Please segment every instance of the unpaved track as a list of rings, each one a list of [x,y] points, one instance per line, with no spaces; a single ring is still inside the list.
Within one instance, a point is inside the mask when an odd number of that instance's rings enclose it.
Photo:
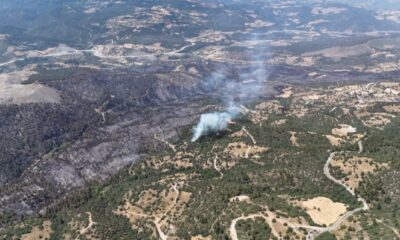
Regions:
[[[14,63],[18,61],[24,60],[24,58],[17,58],[19,59],[15,59],[7,62],[1,63],[0,62],[0,67],[8,65]]]
[[[161,226],[161,222],[164,217],[175,207],[179,197],[180,193],[177,187],[177,185],[176,183],[171,186],[171,187],[176,193],[176,197],[175,197],[172,205],[165,213],[160,216],[154,217],[156,218],[152,221],[155,225],[160,239],[163,240],[167,240],[168,236],[162,231]]]
[[[378,220],[377,222],[392,230],[395,235],[400,239],[400,235],[399,231],[395,228],[391,226],[390,226],[383,222],[383,220]]]
[[[331,175],[329,170],[329,166],[331,162],[334,158],[338,152],[332,152],[329,156],[326,163],[325,163],[323,171],[327,178],[338,184],[342,186],[351,194],[356,197],[358,197],[358,201],[360,201],[363,205],[363,207],[357,208],[347,212],[338,218],[334,223],[327,227],[322,227],[287,223],[290,227],[294,229],[304,228],[310,230],[305,238],[308,240],[314,240],[318,236],[322,234],[322,233],[335,231],[344,221],[356,213],[365,210],[370,210],[366,200],[356,195],[354,191],[343,183],[337,179],[336,179]],[[230,238],[233,240],[239,240],[237,234],[236,227],[236,223],[241,220],[253,219],[257,217],[261,217],[267,220],[266,216],[261,213],[252,214],[247,216],[243,216],[233,219],[230,226],[229,230],[230,234]],[[363,148],[362,142],[360,140],[358,143],[359,148],[359,152],[362,152]],[[386,226],[393,230],[396,235],[398,234],[397,230],[389,226]]]
[[[217,165],[218,156],[216,153],[213,161],[214,170],[215,169],[221,176],[222,179],[223,175],[223,174],[220,169]]]
[[[88,223],[87,227],[84,228],[79,231],[80,235],[84,235],[88,233],[88,232],[92,227],[92,226],[96,224],[93,220],[92,217],[92,213],[90,212],[86,212],[86,213],[88,216]],[[78,237],[74,240],[78,240],[80,238]]]
[[[363,146],[362,141],[359,141],[358,143],[359,149],[358,153],[362,153],[364,149],[363,150]]]
[[[360,197],[355,194],[354,190],[349,187],[339,180],[333,177],[330,173],[329,167],[331,162],[334,158],[338,152],[332,152],[329,156],[324,166],[323,171],[326,177],[335,183],[340,185],[346,189],[349,193],[357,198],[357,200],[363,204],[363,206],[352,210],[347,212],[338,218],[334,223],[327,227],[320,227],[316,226],[304,225],[291,224],[287,223],[290,227],[294,229],[304,228],[310,230],[305,238],[308,240],[313,240],[322,233],[335,231],[345,220],[352,216],[356,213],[365,210],[369,210],[369,207],[365,199]],[[261,213],[256,213],[247,216],[243,216],[233,219],[229,228],[230,236],[231,240],[239,240],[237,234],[236,227],[236,223],[241,220],[245,220],[252,219],[259,217],[266,219],[266,216]],[[361,140],[357,143],[359,148],[358,153],[362,153],[364,150],[363,145]],[[256,144],[254,137],[243,127],[243,131],[251,138],[254,144]],[[219,172],[220,172],[216,165],[217,155],[214,159],[214,168]],[[389,226],[388,227],[394,231],[394,233],[398,236],[397,230]]]
[[[257,145],[255,144],[257,143],[255,139],[245,127],[244,125],[242,128],[242,129],[251,139],[253,143],[253,145]],[[249,146],[245,154],[245,158],[249,158],[249,154],[252,148],[252,146]]]
[[[326,176],[328,178],[337,184],[338,184],[344,187],[349,193],[358,198],[357,200],[361,202],[363,205],[363,207],[354,209],[350,211],[347,212],[338,219],[331,225],[327,227],[320,230],[313,230],[309,232],[307,236],[307,240],[312,240],[316,238],[318,236],[325,232],[330,232],[335,230],[348,218],[356,213],[361,211],[364,210],[369,210],[369,207],[365,199],[362,198],[356,195],[353,189],[343,183],[339,180],[334,178],[330,173],[329,168],[330,163],[334,158],[336,156],[337,152],[332,152],[328,158],[328,159],[324,166],[324,173]],[[363,145],[361,141],[358,142],[359,150],[360,154],[363,150]]]
[[[249,154],[252,148],[252,146],[248,146],[248,147],[245,154],[245,158],[249,158]]]
[[[174,209],[178,201],[178,200],[180,193],[179,191],[176,183],[175,182],[172,186],[171,184],[171,188],[175,193],[176,191],[176,195],[170,207],[165,209],[165,212],[161,214],[157,215],[150,215],[143,213],[130,213],[130,214],[141,217],[145,218],[149,218],[149,219],[154,225],[156,229],[159,239],[163,240],[167,240],[168,239],[168,235],[163,232],[162,227],[162,222],[166,215],[170,213],[172,209]]]
[[[272,224],[272,220],[268,218],[265,214],[261,213],[254,213],[256,214],[251,214],[247,216],[243,216],[236,218],[231,221],[231,224],[229,229],[230,237],[233,240],[239,240],[237,234],[236,225],[238,221],[243,220],[253,219],[257,217],[263,218],[269,225]],[[322,231],[323,229],[324,228],[314,226],[299,224],[295,224],[288,221],[284,222],[282,222],[282,224],[286,224],[290,227],[294,229],[301,229],[299,228],[309,229],[312,231]],[[272,233],[277,237],[279,236],[276,230],[272,228]],[[262,206],[260,207],[264,207],[266,206]]]
[[[250,137],[254,145],[256,145],[257,144],[255,138],[249,133],[247,129],[243,126],[243,128],[242,128],[245,133]]]
[[[154,221],[153,219],[153,222],[155,226],[158,233],[160,239],[163,240],[167,240],[167,235],[164,235],[166,234],[162,231],[160,221],[161,223],[162,218],[158,217],[156,217]]]

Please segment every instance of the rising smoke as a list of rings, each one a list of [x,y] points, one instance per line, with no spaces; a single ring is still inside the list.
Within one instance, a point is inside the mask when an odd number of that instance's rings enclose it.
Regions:
[[[231,107],[225,112],[217,112],[202,114],[199,122],[193,129],[193,136],[191,140],[193,142],[197,141],[201,136],[202,136],[221,131],[227,128],[230,123],[238,116],[239,112],[239,108],[235,107]]]
[[[255,44],[251,47],[253,51],[251,58],[249,69],[239,72],[239,81],[234,81],[225,76],[225,69],[220,69],[212,75],[210,79],[208,79],[208,84],[213,85],[223,85],[221,89],[219,89],[221,101],[227,103],[226,106],[229,106],[226,111],[222,112],[205,113],[201,115],[199,123],[193,128],[193,135],[191,141],[193,142],[197,141],[200,137],[226,129],[233,120],[238,117],[239,113],[241,112],[239,106],[243,104],[242,100],[247,101],[256,99],[262,94],[262,90],[264,86],[264,82],[268,80],[268,72],[265,65],[265,57],[261,54],[265,54],[266,50],[266,46],[262,46]],[[255,43],[257,43],[259,39],[253,36],[251,40]]]

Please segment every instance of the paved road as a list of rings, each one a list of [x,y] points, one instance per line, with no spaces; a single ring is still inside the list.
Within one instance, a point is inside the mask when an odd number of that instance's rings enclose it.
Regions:
[[[331,162],[334,158],[336,156],[337,152],[332,152],[328,158],[327,162],[325,163],[323,171],[326,176],[327,177],[331,180],[337,184],[341,185],[342,186],[349,192],[354,196],[355,196],[354,190],[352,190],[349,186],[345,185],[342,181],[336,179],[331,175],[329,170],[329,166]]]
[[[348,218],[358,212],[365,210],[369,210],[369,207],[365,199],[360,197],[356,195],[353,189],[346,185],[341,181],[335,178],[330,174],[329,167],[331,162],[334,158],[336,156],[337,152],[332,152],[329,156],[326,163],[325,163],[323,171],[327,178],[328,178],[337,184],[338,184],[344,187],[349,193],[358,198],[357,200],[363,204],[363,207],[357,208],[347,212],[340,217],[331,225],[325,228],[319,229],[315,229],[309,232],[307,236],[307,240],[312,240],[316,238],[318,236],[325,232],[330,232],[335,230]],[[363,152],[363,146],[361,141],[358,142],[359,149],[359,153]]]
[[[322,227],[305,225],[288,223],[290,227],[294,229],[303,228],[310,230],[305,238],[308,240],[314,240],[318,236],[322,234],[322,233],[335,231],[344,221],[356,213],[365,210],[369,210],[369,207],[365,199],[360,197],[355,194],[354,190],[347,186],[342,182],[331,175],[329,169],[330,164],[337,154],[337,152],[332,152],[329,156],[324,166],[323,171],[327,178],[331,179],[335,183],[340,185],[346,189],[349,193],[356,197],[358,197],[358,201],[362,203],[363,207],[357,208],[347,212],[338,218],[334,223],[327,227]],[[230,238],[233,240],[238,240],[236,228],[236,223],[240,220],[244,220],[253,219],[259,217],[266,218],[266,216],[260,213],[253,214],[246,216],[242,216],[232,220],[229,230],[230,232]],[[363,146],[361,140],[358,143],[359,148],[359,152],[363,152]],[[216,163],[216,157],[214,160],[214,166]]]

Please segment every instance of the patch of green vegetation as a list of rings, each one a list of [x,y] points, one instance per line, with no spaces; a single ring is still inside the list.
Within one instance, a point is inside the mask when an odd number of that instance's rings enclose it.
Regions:
[[[329,232],[326,232],[322,234],[317,237],[316,240],[337,240],[337,238],[333,234]]]
[[[0,239],[15,239],[13,238],[19,239],[23,235],[31,232],[33,227],[37,226],[42,229],[43,220],[40,218],[31,218],[26,220],[22,223],[16,223],[5,229],[1,231],[0,232]]]
[[[236,228],[238,233],[238,237],[239,239],[248,240],[258,240],[269,239],[271,236],[271,229],[265,224],[265,220],[262,218],[258,217],[253,220],[241,220],[236,223]]]

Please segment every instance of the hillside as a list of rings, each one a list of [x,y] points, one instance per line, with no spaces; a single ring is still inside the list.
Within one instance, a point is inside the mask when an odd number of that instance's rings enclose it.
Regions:
[[[247,106],[240,106],[241,114],[225,131],[205,136],[193,143],[189,141],[191,137],[190,129],[185,130],[179,141],[169,142],[159,138],[165,148],[162,153],[153,153],[144,160],[125,169],[104,184],[93,184],[85,190],[72,194],[38,218],[28,218],[23,223],[7,227],[0,232],[4,239],[18,238],[33,239],[37,236],[50,239],[261,239],[366,239],[398,239],[400,194],[397,184],[400,168],[397,157],[399,153],[400,106],[399,101],[400,83],[382,82],[378,83],[343,85],[327,87],[288,87],[276,98]],[[3,217],[1,222],[6,223],[8,218]]]
[[[400,98],[400,4],[393,0],[298,0],[290,1],[268,0],[40,0],[0,0],[0,239],[51,240],[94,239],[137,239],[244,240],[264,239],[349,240],[400,239],[400,164],[399,160]]]

